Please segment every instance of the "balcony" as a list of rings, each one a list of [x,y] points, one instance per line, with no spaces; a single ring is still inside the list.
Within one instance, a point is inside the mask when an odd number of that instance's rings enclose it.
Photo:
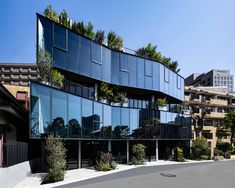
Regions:
[[[215,99],[211,99],[210,102],[211,103],[209,104],[216,105],[222,106],[220,105],[227,106],[228,105],[228,101],[226,100]]]
[[[210,112],[210,114],[207,114],[206,117],[209,118],[222,119],[225,117],[226,113],[218,112]]]
[[[190,96],[185,95],[185,102],[189,102],[190,100]]]

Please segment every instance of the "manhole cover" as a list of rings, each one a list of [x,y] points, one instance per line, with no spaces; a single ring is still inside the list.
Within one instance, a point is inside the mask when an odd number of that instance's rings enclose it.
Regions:
[[[161,176],[168,177],[176,177],[176,175],[174,174],[162,173],[160,173]]]

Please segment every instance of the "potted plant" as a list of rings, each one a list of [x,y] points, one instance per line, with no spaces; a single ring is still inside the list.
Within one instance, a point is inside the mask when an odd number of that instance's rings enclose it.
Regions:
[[[158,98],[155,102],[155,106],[157,106],[158,110],[166,110],[166,106],[167,102],[166,98]]]

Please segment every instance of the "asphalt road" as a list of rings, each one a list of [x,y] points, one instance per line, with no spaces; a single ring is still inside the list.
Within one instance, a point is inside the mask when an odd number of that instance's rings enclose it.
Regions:
[[[58,187],[63,188],[79,188],[143,188],[204,188],[235,188],[235,160],[231,161],[228,161],[209,163],[192,164],[176,165],[160,166],[146,167],[142,167],[120,172],[87,180],[82,181],[61,186]],[[168,175],[172,175],[175,177],[168,177]]]

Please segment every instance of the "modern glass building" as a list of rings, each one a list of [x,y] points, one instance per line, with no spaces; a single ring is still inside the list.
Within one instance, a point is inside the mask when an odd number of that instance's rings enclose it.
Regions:
[[[162,64],[154,61],[123,52],[110,49],[103,45],[98,44],[91,40],[40,15],[37,15],[37,47],[47,51],[52,55],[54,62],[53,69],[58,69],[65,77],[64,87],[60,89],[39,83],[35,82],[31,82],[31,93],[30,132],[31,139],[38,139],[43,143],[44,138],[49,134],[55,134],[67,140],[66,141],[69,168],[79,168],[95,164],[96,158],[100,151],[110,151],[118,163],[128,163],[131,158],[131,145],[138,143],[143,143],[146,147],[146,160],[151,161],[166,158],[166,151],[178,146],[183,148],[186,156],[189,155],[191,135],[191,116],[180,113],[177,109],[177,104],[181,103],[184,99],[184,78],[169,69]],[[109,102],[99,98],[99,87],[102,82],[108,83],[112,87],[118,86],[119,90],[126,93],[126,100],[123,102]],[[166,98],[168,103],[161,111],[153,105],[154,101],[159,98]]]

